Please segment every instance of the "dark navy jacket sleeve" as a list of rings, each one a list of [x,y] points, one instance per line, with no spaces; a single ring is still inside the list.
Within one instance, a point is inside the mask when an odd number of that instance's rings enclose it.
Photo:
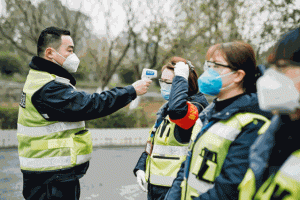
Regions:
[[[260,121],[256,125],[252,123],[246,126],[243,131],[234,142],[232,142],[222,168],[220,175],[216,178],[214,187],[207,192],[194,199],[195,200],[233,200],[238,199],[238,186],[242,180],[249,166],[249,156],[250,148],[253,143],[256,139],[258,134],[257,133],[258,131],[265,122]]]
[[[256,181],[256,188],[259,189],[263,182],[264,173],[269,166],[268,162],[273,148],[276,143],[275,140],[275,135],[274,133],[278,131],[281,124],[280,116],[278,115],[274,115],[273,117],[270,125],[266,132],[258,137],[251,147],[250,150],[250,155],[249,159],[250,161],[250,167],[255,175]]]
[[[81,91],[77,91],[73,86],[54,81],[51,81],[35,93],[32,98],[32,103],[41,114],[47,114],[49,117],[48,121],[80,121],[93,119],[106,116],[112,113],[125,106],[129,103],[136,98],[136,93],[134,87],[130,85],[122,88],[118,87],[112,89],[108,91],[104,91],[100,94],[96,93],[91,94]]]
[[[146,161],[148,154],[145,152],[143,152],[138,161],[133,171],[135,176],[136,176],[136,172],[139,170],[145,171],[146,169]]]
[[[175,120],[184,118],[187,113],[188,109],[188,105],[185,103],[189,100],[188,93],[188,87],[189,89],[188,81],[184,78],[180,76],[175,76],[173,80],[173,82],[169,100],[168,105],[169,105],[168,114],[171,119]],[[208,103],[204,95],[203,94],[199,95],[190,97],[191,99],[191,103],[192,103],[197,107],[199,114],[208,104]]]
[[[177,176],[174,180],[171,187],[166,195],[164,200],[170,200],[181,199],[181,188],[180,186],[183,180],[184,180],[184,176],[185,160],[181,165],[179,172],[178,170]]]
[[[180,119],[182,118],[187,114],[188,108],[187,104],[186,104],[188,96],[188,81],[184,78],[180,76],[175,76],[173,80],[170,96],[168,104],[169,106],[168,113],[170,118],[173,119]]]

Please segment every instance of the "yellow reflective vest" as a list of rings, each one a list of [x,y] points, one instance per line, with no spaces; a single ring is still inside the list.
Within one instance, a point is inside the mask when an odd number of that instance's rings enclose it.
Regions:
[[[17,129],[18,147],[20,166],[22,170],[39,171],[45,171],[54,170],[72,167],[86,162],[91,159],[92,145],[91,133],[85,129],[85,125],[84,121],[76,122],[70,122],[48,121],[45,119],[47,114],[40,114],[32,103],[31,99],[35,92],[51,81],[55,81],[70,85],[69,80],[52,74],[31,69],[27,77],[23,90],[19,111]]]
[[[153,143],[153,147],[151,155],[148,155],[146,162],[146,180],[150,182],[151,184],[160,186],[171,187],[173,181],[176,177],[177,173],[179,170],[182,162],[186,159],[186,155],[188,146],[188,142],[184,144],[177,141],[174,135],[175,123],[171,122],[167,116],[157,129],[154,137],[149,137],[148,141]]]
[[[256,193],[255,177],[253,171],[249,168],[243,180],[239,186],[240,193],[239,194],[239,200],[270,200],[274,199],[287,200],[300,200],[300,150],[298,150],[291,154],[291,155],[284,163],[278,172],[274,175],[270,176],[258,190]]]
[[[257,119],[265,122],[258,132],[258,134],[264,133],[270,124],[270,120],[261,115],[252,113],[239,113],[226,120],[222,120],[210,126],[206,132],[198,140],[197,137],[198,133],[202,130],[202,124],[200,119],[197,120],[192,132],[191,141],[189,146],[189,150],[191,154],[191,158],[189,162],[187,174],[181,184],[182,191],[181,196],[181,200],[190,200],[201,195],[201,194],[206,193],[209,189],[213,188],[215,179],[220,173],[229,148],[231,144],[241,132],[243,127],[252,122],[256,123]]]

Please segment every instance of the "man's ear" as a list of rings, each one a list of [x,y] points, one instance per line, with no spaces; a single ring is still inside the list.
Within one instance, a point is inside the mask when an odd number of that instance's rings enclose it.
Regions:
[[[235,83],[239,83],[242,82],[242,81],[244,78],[246,74],[244,70],[237,70],[236,74],[238,75],[234,78],[233,82],[234,81]]]
[[[48,47],[45,51],[44,55],[45,55],[46,58],[53,59],[54,53],[53,55],[54,52],[52,48]]]

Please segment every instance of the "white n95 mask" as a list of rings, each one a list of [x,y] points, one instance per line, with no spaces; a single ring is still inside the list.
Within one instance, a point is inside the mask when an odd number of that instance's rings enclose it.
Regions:
[[[64,68],[71,73],[75,73],[77,70],[79,66],[80,61],[78,57],[77,57],[75,53],[72,53],[72,54],[68,56],[62,66]]]
[[[62,66],[65,69],[69,72],[71,73],[75,73],[77,70],[79,66],[80,61],[78,57],[77,57],[75,53],[70,54],[67,58],[66,58],[56,51],[57,54],[64,58],[65,58],[65,60]],[[55,60],[54,61],[59,65]]]
[[[281,113],[290,113],[294,112],[298,108],[300,108],[299,99],[300,95],[298,91],[295,87],[293,81],[282,73],[278,72],[274,69],[268,69],[263,76],[258,79],[257,84],[257,90],[259,105],[262,110],[270,111],[275,110]]]

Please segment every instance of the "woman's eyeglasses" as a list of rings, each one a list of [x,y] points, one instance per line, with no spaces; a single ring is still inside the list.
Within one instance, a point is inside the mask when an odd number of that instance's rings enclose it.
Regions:
[[[172,81],[167,81],[160,79],[159,78],[159,82],[160,86],[162,84],[172,84]]]
[[[231,68],[229,65],[225,65],[211,61],[205,61],[203,67],[205,71],[209,69],[210,68],[218,68],[220,66],[224,67]]]

